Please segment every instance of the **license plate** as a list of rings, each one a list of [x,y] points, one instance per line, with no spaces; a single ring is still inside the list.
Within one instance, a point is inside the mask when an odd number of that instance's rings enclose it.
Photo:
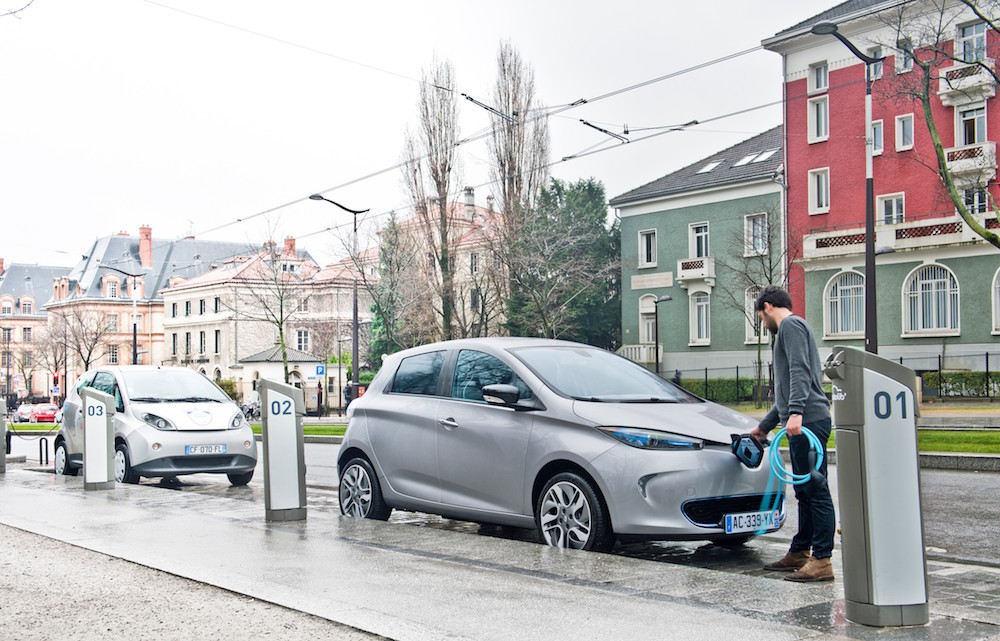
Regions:
[[[735,514],[727,514],[725,517],[725,530],[727,534],[746,532],[754,532],[762,530],[768,530],[776,528],[779,522],[779,510],[771,510],[773,511],[754,512]]]
[[[226,447],[225,443],[220,445],[189,445],[185,446],[185,455],[223,454],[226,453]]]

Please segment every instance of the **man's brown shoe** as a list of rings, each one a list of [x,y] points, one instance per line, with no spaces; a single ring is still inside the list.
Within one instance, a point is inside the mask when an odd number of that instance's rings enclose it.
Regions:
[[[811,556],[808,560],[800,569],[785,577],[785,580],[799,582],[811,582],[832,581],[834,577],[831,558],[817,559]]]
[[[762,567],[766,570],[775,571],[793,571],[802,568],[811,558],[808,550],[793,552],[789,551],[780,560],[766,564]]]

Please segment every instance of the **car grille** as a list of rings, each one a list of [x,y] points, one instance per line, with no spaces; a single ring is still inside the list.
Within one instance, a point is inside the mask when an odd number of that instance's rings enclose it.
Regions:
[[[694,524],[703,527],[721,527],[725,514],[732,514],[761,511],[763,505],[765,510],[774,504],[774,494],[752,494],[738,496],[691,500],[684,503],[682,509],[686,517]],[[783,503],[784,493],[778,495],[777,504],[772,507],[784,511]]]

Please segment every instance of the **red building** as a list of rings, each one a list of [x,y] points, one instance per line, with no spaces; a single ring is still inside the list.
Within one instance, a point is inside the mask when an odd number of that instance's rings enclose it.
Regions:
[[[794,262],[790,267],[790,287],[796,312],[806,315],[827,348],[839,343],[860,345],[864,330],[864,256],[866,195],[865,64],[832,35],[811,34],[812,25],[828,20],[864,54],[885,59],[872,67],[873,87],[872,136],[876,229],[879,342],[883,356],[931,359],[987,353],[995,348],[1000,330],[1000,252],[976,234],[962,221],[938,174],[937,156],[920,101],[912,93],[921,86],[922,70],[906,52],[911,41],[929,45],[916,53],[918,62],[936,57],[930,80],[931,112],[956,186],[971,212],[988,228],[997,229],[996,214],[988,209],[986,195],[1000,196],[996,183],[996,141],[1000,135],[1000,111],[992,69],[1000,49],[1000,36],[958,1],[942,10],[929,2],[885,2],[851,0],[763,41],[766,48],[783,55],[788,240]]]

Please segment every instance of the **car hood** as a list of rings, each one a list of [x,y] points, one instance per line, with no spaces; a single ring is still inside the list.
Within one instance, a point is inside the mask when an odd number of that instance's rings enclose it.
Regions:
[[[747,433],[757,425],[756,421],[738,412],[712,402],[686,403],[617,403],[574,401],[574,412],[581,418],[603,426],[628,427],[662,430],[725,444],[731,443],[731,435]]]
[[[228,428],[235,414],[241,410],[234,404],[230,403],[201,402],[203,403],[133,403],[132,407],[134,415],[141,420],[141,416],[147,412],[170,421],[180,431],[190,431],[223,430]]]

